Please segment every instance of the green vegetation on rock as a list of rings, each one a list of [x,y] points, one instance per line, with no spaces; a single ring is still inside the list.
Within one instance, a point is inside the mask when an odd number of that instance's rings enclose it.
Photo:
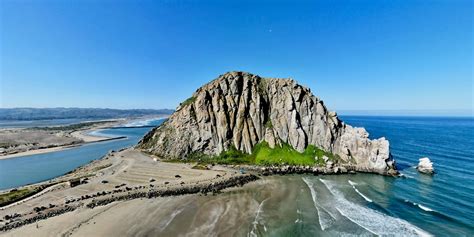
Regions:
[[[193,153],[185,160],[190,161],[194,161],[203,164],[210,164],[214,163],[219,164],[239,164],[260,165],[264,166],[273,165],[307,165],[312,166],[316,165],[321,166],[326,164],[322,157],[327,156],[329,160],[335,161],[339,158],[330,153],[322,150],[313,145],[309,145],[302,153],[297,151],[288,144],[284,143],[280,146],[277,146],[271,149],[267,142],[264,141],[256,145],[253,149],[252,153],[248,154],[238,150],[235,147],[231,147],[227,150],[216,156],[211,156],[200,153]]]
[[[195,97],[191,97],[185,100],[185,101],[181,103],[181,106],[184,106],[194,103],[194,102],[196,99]]]
[[[290,165],[321,165],[325,164],[322,158],[323,156],[327,156],[329,160],[333,160],[336,158],[332,154],[324,151],[320,149],[313,145],[309,145],[304,152],[300,153],[288,144],[284,143],[280,146],[277,146],[273,149],[269,147],[268,143],[263,142],[256,145],[252,154],[255,158],[254,163],[258,165],[283,165],[281,164]]]

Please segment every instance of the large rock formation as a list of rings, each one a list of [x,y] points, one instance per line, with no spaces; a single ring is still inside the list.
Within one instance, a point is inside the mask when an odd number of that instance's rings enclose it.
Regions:
[[[184,159],[190,155],[197,152],[209,155],[217,155],[233,146],[239,150],[250,153],[256,144],[265,141],[272,147],[276,146],[284,142],[301,152],[310,144],[339,156],[342,161],[356,165],[358,170],[362,171],[382,173],[395,173],[393,162],[390,158],[389,143],[385,138],[370,140],[364,128],[354,128],[342,122],[337,116],[335,112],[329,112],[324,105],[323,101],[313,95],[309,89],[297,84],[294,80],[288,79],[264,78],[244,72],[228,72],[200,88],[189,99],[182,103],[166,122],[154,129],[143,138],[137,147],[166,158],[180,158]]]

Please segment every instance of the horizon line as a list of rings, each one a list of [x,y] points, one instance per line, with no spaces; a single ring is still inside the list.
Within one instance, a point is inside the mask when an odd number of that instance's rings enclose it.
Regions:
[[[338,115],[345,116],[424,116],[433,117],[437,116],[452,117],[474,117],[474,109],[343,109],[339,110],[335,110]],[[165,108],[122,108],[100,107],[69,107],[59,106],[57,107],[0,107],[0,110],[19,109],[101,109],[124,110],[170,110],[175,111],[175,109]]]

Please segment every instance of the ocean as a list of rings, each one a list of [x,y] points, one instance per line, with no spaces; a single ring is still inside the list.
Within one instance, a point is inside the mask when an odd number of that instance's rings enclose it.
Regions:
[[[369,174],[325,175],[292,175],[263,177],[259,181],[213,196],[188,195],[174,198],[177,212],[167,221],[166,228],[160,230],[160,235],[174,235],[192,232],[199,233],[219,233],[223,235],[231,231],[238,236],[370,236],[376,235],[401,236],[474,236],[474,135],[474,118],[418,117],[342,116],[341,119],[347,124],[366,128],[372,138],[386,137],[390,142],[391,152],[403,177],[398,178]],[[135,144],[148,129],[138,130],[130,129],[113,129],[114,135],[122,135],[127,132],[135,133],[128,140],[93,144],[94,148],[84,147],[65,151],[5,160],[0,160],[0,189],[36,182],[60,175],[94,159],[98,159],[109,150]],[[418,173],[415,168],[420,157],[429,157],[434,164],[436,173],[432,176]],[[197,217],[204,223],[198,226],[194,226]]]

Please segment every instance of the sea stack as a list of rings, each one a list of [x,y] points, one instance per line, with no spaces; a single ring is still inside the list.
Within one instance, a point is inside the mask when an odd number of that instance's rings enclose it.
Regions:
[[[419,159],[419,163],[417,167],[417,169],[420,173],[429,174],[433,174],[434,172],[433,164],[430,160],[429,158],[425,157]]]
[[[265,141],[273,148],[282,144],[287,144],[301,153],[310,145],[315,146],[338,157],[341,163],[355,166],[358,171],[393,175],[397,172],[389,151],[389,141],[384,138],[371,140],[365,128],[356,128],[346,124],[340,120],[335,112],[328,111],[322,100],[312,94],[310,89],[300,85],[292,79],[264,78],[250,73],[234,71],[226,73],[198,89],[190,98],[180,104],[174,113],[160,126],[152,130],[140,141],[136,147],[166,159],[186,159],[193,154],[199,153],[214,156],[233,148],[246,153],[251,153],[255,145]]]

